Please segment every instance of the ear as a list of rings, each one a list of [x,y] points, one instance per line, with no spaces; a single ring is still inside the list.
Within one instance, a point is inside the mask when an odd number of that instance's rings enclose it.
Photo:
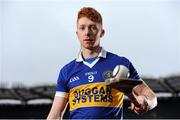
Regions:
[[[100,35],[100,37],[103,37],[105,33],[105,30],[103,28]]]

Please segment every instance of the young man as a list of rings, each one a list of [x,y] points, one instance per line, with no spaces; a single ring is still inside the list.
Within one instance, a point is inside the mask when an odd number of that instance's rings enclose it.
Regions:
[[[122,116],[124,93],[115,89],[105,85],[105,79],[110,78],[113,70],[117,65],[121,65],[126,66],[129,70],[129,78],[140,80],[139,76],[132,64],[127,58],[119,56],[109,52],[105,51],[100,45],[100,40],[105,33],[103,26],[102,18],[99,12],[97,12],[94,8],[88,7],[84,7],[78,12],[77,25],[77,29],[76,33],[81,45],[81,50],[77,58],[66,65],[61,69],[57,83],[57,88],[55,96],[52,107],[48,116],[48,119],[58,119],[62,114],[67,102],[69,103],[70,107],[70,119],[96,119],[107,118],[113,119],[122,118]],[[127,96],[132,100],[131,109],[138,114],[141,114],[153,108],[157,105],[157,100],[155,95],[153,91],[143,82],[143,83],[135,87],[132,92]],[[132,102],[136,98],[137,102]]]

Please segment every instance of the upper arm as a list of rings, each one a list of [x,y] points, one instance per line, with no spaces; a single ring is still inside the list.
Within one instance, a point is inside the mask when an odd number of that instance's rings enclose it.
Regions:
[[[56,119],[60,118],[63,111],[65,107],[68,100],[66,97],[63,97],[55,96],[53,102],[50,112],[47,119]]]
[[[68,100],[68,94],[69,90],[68,85],[67,87],[68,81],[67,72],[65,67],[63,67],[60,71],[58,78],[56,87],[56,91],[52,106],[50,112],[48,116],[48,119],[59,119],[57,118],[61,117],[61,115],[63,111],[66,106],[66,104]]]

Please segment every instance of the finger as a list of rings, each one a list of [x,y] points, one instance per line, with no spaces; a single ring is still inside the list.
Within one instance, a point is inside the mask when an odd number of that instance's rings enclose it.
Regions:
[[[137,114],[140,115],[139,111],[138,111],[134,109],[133,111]]]
[[[132,110],[133,110],[135,106],[132,102],[130,107],[131,109]]]
[[[141,108],[135,107],[134,110],[136,113],[141,114],[142,114],[148,111],[147,107],[143,107]]]
[[[134,109],[134,112],[139,115],[143,114],[144,112],[145,114],[145,111],[136,109]]]

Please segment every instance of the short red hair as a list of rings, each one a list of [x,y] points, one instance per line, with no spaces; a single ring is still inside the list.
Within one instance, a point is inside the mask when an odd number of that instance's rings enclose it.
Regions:
[[[83,17],[86,17],[94,22],[96,22],[102,25],[103,24],[102,19],[102,17],[100,13],[95,9],[91,7],[83,7],[83,9],[82,7],[78,13],[77,21],[77,23],[79,19]]]

